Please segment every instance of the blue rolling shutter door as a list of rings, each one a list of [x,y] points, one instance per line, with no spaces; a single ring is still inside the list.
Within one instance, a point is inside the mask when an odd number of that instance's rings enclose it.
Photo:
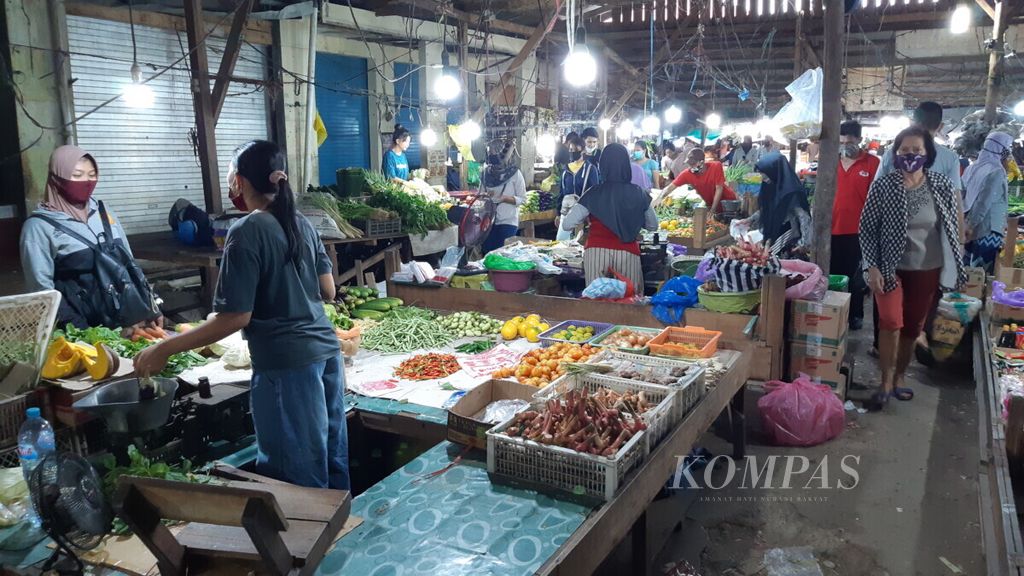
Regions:
[[[418,66],[406,63],[395,63],[394,68],[395,78],[399,78],[394,84],[395,96],[398,106],[396,121],[408,129],[412,135],[411,143],[406,155],[411,169],[417,169],[421,167],[419,134],[421,130],[419,90],[418,79],[419,79]]]
[[[316,59],[316,98],[317,108],[328,134],[326,141],[319,147],[319,172],[321,185],[336,184],[336,173],[338,169],[351,167],[370,168],[367,59],[318,52]]]

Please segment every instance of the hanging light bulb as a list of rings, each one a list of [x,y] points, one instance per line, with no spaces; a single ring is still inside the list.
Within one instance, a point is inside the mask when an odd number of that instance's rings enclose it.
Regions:
[[[722,118],[718,113],[712,112],[705,117],[705,124],[709,130],[716,130],[721,127]]]
[[[536,145],[536,150],[539,155],[545,157],[549,157],[554,156],[556,149],[556,140],[553,135],[546,133],[538,137]]]
[[[651,115],[644,118],[641,123],[641,130],[644,135],[655,135],[660,131],[661,123],[658,117],[653,115]]]
[[[581,27],[576,32],[575,41],[571,51],[563,63],[564,77],[571,86],[582,87],[592,84],[597,78],[597,63],[586,44],[585,37],[585,30]]]
[[[474,120],[471,119],[464,122],[460,127],[461,134],[466,138],[471,141],[479,139],[482,133],[480,125]]]
[[[1013,111],[1016,116],[1024,117],[1024,98],[1014,106]]]
[[[960,4],[954,11],[951,17],[950,24],[950,31],[954,34],[962,34],[967,32],[971,25],[972,21],[972,16],[970,8],[964,4]]]
[[[679,123],[682,119],[682,111],[677,105],[672,105],[665,111],[664,115],[666,123],[673,125]]]
[[[422,130],[419,137],[420,144],[427,147],[431,147],[436,145],[438,139],[435,131],[428,127]]]
[[[461,92],[461,85],[458,79],[451,72],[446,71],[436,78],[433,87],[434,93],[437,98],[445,102],[450,101],[457,97]]]
[[[137,62],[133,62],[130,72],[132,82],[124,86],[122,92],[122,96],[127,106],[134,108],[149,108],[153,106],[154,100],[154,94],[152,88],[147,85],[142,83],[142,76],[141,69]]]
[[[601,130],[606,132],[612,128],[612,121],[607,118],[603,118],[599,120],[598,126]]]
[[[616,130],[616,137],[620,140],[626,141],[632,138],[635,126],[631,120],[627,119],[620,123]]]

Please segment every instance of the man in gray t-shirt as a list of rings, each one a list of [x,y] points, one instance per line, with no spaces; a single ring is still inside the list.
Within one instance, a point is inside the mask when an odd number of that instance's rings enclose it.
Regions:
[[[955,190],[962,191],[959,158],[952,150],[936,143],[936,159],[930,170],[944,175],[952,181]],[[942,118],[943,112],[942,106],[934,102],[921,102],[913,113],[914,123],[929,131],[933,137],[940,132],[943,126]],[[894,152],[891,146],[881,158],[881,163],[875,175],[874,181],[894,171]]]

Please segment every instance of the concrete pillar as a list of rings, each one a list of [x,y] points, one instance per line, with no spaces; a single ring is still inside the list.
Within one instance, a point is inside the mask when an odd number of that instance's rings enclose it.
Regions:
[[[15,119],[17,139],[12,154],[26,148],[21,154],[20,179],[15,175],[3,179],[5,191],[0,195],[0,218],[27,215],[44,196],[50,155],[55,148],[64,144],[67,137],[57,83],[54,52],[61,44],[60,39],[54,37],[54,28],[46,2],[24,2],[20,0],[4,0],[6,30],[9,41],[8,59],[15,84],[23,99],[24,109],[12,99],[8,100],[15,113],[9,116]],[[37,126],[27,115],[26,110],[41,126]],[[58,13],[58,17],[62,22],[65,16]],[[58,9],[64,10],[61,2]]]
[[[302,173],[305,147],[303,140],[306,111],[306,90],[315,88],[286,74],[284,78],[283,101],[285,120],[285,136],[289,170],[296,175],[290,179],[299,182],[306,181]],[[308,43],[308,22],[304,19],[280,20],[281,53],[282,67],[303,76],[307,65]],[[313,175],[312,182],[318,182],[317,175],[318,159],[314,150],[314,156],[312,165]]]

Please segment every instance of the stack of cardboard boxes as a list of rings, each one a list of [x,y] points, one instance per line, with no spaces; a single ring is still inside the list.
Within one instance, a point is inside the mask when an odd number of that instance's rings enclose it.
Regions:
[[[789,303],[790,307],[787,338],[788,360],[788,380],[793,381],[802,373],[807,374],[813,381],[830,386],[840,398],[844,397],[847,384],[846,376],[840,373],[846,352],[851,295],[847,293],[828,291],[822,301],[794,300]]]

